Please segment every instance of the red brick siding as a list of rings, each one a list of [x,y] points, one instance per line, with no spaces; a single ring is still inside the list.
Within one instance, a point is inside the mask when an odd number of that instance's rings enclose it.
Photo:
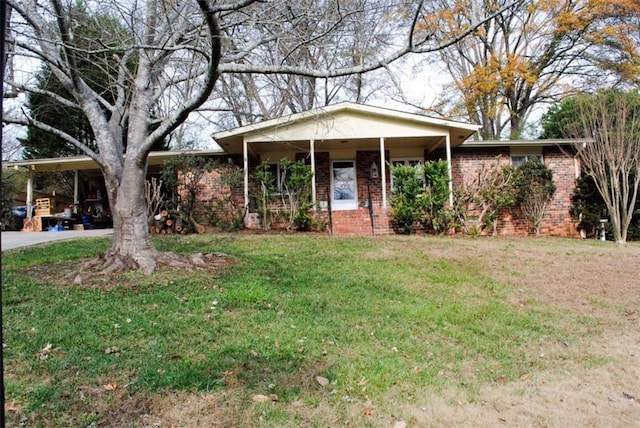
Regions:
[[[543,161],[552,171],[557,190],[545,216],[540,232],[544,236],[576,236],[575,227],[569,213],[571,205],[571,197],[575,184],[574,160],[572,156],[564,153],[558,147],[545,147],[543,151]],[[509,148],[489,148],[485,149],[473,148],[456,148],[452,155],[452,171],[454,188],[459,188],[463,183],[472,180],[475,174],[483,165],[488,166],[499,156],[499,162],[506,165],[510,163]],[[498,225],[498,233],[504,235],[526,235],[530,233],[530,227],[517,209],[512,209],[505,212]]]

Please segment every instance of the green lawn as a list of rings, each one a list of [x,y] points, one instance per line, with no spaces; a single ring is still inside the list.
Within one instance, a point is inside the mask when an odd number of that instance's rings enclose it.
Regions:
[[[143,415],[153,412],[153,404],[175,391],[215,394],[227,408],[224,418],[262,426],[329,426],[353,421],[352,403],[375,403],[377,412],[399,416],[401,403],[411,403],[427,390],[436,393],[444,388],[460,388],[471,400],[479,387],[496,381],[509,382],[545,367],[554,357],[539,359],[535,350],[544,343],[570,341],[576,333],[562,329],[564,315],[538,304],[518,305],[510,301],[515,285],[496,281],[482,263],[473,258],[437,257],[439,247],[451,254],[451,245],[472,246],[474,241],[427,237],[333,238],[316,235],[237,235],[164,236],[154,241],[159,249],[186,252],[225,252],[237,263],[217,273],[162,270],[149,277],[133,273],[103,279],[104,287],[74,285],[62,277],[77,263],[108,248],[108,239],[83,240],[3,253],[2,265],[5,384],[7,401],[14,409],[8,415],[10,425],[49,426],[83,426],[116,423],[114,413],[128,411],[125,427],[143,425]],[[276,394],[277,402],[255,403],[252,396]],[[138,410],[123,410],[128,400],[138,400]],[[315,377],[325,377],[330,383],[322,387]],[[318,409],[329,409],[319,416]]]

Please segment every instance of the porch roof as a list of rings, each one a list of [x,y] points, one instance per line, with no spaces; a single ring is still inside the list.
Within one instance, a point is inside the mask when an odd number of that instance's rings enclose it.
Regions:
[[[450,136],[450,142],[453,147],[459,146],[479,129],[478,125],[441,119],[374,106],[344,102],[236,128],[231,130],[214,133],[212,136],[218,145],[228,153],[242,153],[244,141],[251,144],[252,152],[257,147],[259,152],[274,150],[274,143],[285,143],[294,150],[308,150],[308,144],[311,139],[325,149],[378,147],[380,138],[384,138],[387,147],[399,144],[423,146],[433,149],[445,146],[445,136]]]

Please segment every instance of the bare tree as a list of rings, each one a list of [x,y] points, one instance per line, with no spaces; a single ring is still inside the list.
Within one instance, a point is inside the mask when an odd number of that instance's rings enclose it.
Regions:
[[[593,95],[584,95],[576,98],[575,111],[578,120],[567,126],[566,132],[572,137],[589,137],[593,139],[592,143],[574,145],[585,172],[592,177],[599,192],[602,196],[609,213],[615,241],[622,244],[626,242],[628,229],[631,222],[640,186],[640,95],[637,91],[626,93],[616,90],[612,90]]]
[[[488,16],[447,40],[435,42],[417,35],[414,28],[424,10],[421,2],[412,9],[409,20],[396,44],[379,50],[375,56],[357,64],[336,63],[337,67],[317,67],[296,64],[291,58],[328,41],[334,34],[349,34],[349,19],[362,12],[359,4],[334,0],[316,2],[312,8],[298,9],[298,1],[236,0],[220,1],[202,0],[173,2],[160,0],[87,2],[70,6],[62,0],[7,0],[13,11],[12,31],[17,55],[36,59],[47,64],[70,96],[46,93],[61,104],[81,110],[88,118],[96,139],[96,151],[64,132],[33,119],[26,113],[21,116],[3,115],[4,122],[34,126],[58,135],[78,147],[98,164],[104,176],[114,227],[113,242],[101,266],[107,272],[132,268],[151,273],[159,263],[180,266],[192,265],[195,260],[154,250],[149,237],[144,187],[148,155],[154,143],[167,137],[209,98],[221,74],[299,75],[317,79],[328,79],[360,74],[379,69],[411,52],[421,53],[437,51],[463,38],[492,16]],[[89,43],[74,32],[73,7],[84,7],[100,29]],[[115,76],[108,87],[109,97],[92,86],[90,70],[81,69],[78,64],[89,57],[95,59],[94,66],[114,70],[105,75]],[[406,12],[406,6],[401,5],[379,12],[397,17]],[[295,31],[301,14],[308,20],[309,31]],[[7,82],[22,91],[38,90],[18,82]],[[264,61],[264,52],[278,54],[278,61]],[[381,3],[373,0],[364,4],[371,12]]]

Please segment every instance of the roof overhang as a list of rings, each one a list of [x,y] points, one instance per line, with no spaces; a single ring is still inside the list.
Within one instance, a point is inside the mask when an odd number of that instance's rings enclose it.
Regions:
[[[460,146],[466,148],[484,148],[507,147],[535,147],[558,146],[572,146],[582,144],[592,143],[594,139],[540,139],[536,140],[495,140],[473,141],[466,141]]]

